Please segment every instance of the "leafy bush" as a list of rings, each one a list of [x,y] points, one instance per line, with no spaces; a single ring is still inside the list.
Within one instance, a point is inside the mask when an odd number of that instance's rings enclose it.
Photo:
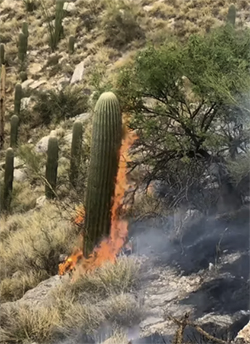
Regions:
[[[33,110],[38,113],[39,117],[37,119],[37,125],[43,124],[47,125],[52,122],[57,123],[63,120],[73,117],[82,113],[88,109],[87,103],[88,99],[86,95],[84,95],[80,87],[73,87],[69,86],[61,90],[49,90],[36,92],[35,95],[36,104],[34,105]]]
[[[125,0],[117,0],[108,4],[108,7],[104,15],[102,24],[104,31],[106,43],[112,47],[117,48],[117,49],[121,48],[135,39],[140,39],[138,38],[145,37],[143,31],[138,22],[136,8],[132,3]]]

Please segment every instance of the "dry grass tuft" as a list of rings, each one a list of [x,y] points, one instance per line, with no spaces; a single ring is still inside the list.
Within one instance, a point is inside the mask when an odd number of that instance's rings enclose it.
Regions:
[[[41,307],[33,309],[21,304],[16,307],[6,307],[1,310],[1,320],[0,337],[1,341],[6,341],[23,342],[24,340],[35,341],[42,343],[48,340],[52,337],[54,327],[59,323],[60,315],[56,308],[49,308]]]
[[[138,280],[138,276],[140,265],[138,261],[131,258],[123,257],[119,258],[115,264],[107,263],[100,268],[94,271],[81,276],[71,285],[71,292],[74,294],[78,294],[82,292],[86,293],[89,295],[97,295],[101,298],[107,296],[111,294],[116,294],[129,292],[137,286]]]
[[[34,287],[36,283],[41,281],[42,275],[44,279],[49,276],[57,274],[60,253],[70,254],[72,251],[77,239],[76,229],[72,227],[67,219],[62,218],[63,214],[61,214],[56,206],[48,203],[40,210],[32,211],[24,215],[20,214],[11,216],[9,220],[1,220],[2,226],[0,232],[1,239],[0,248],[0,276],[2,280],[1,289],[2,297],[7,298],[7,297],[14,298],[21,294],[22,288]],[[10,279],[17,270],[21,277],[18,279]],[[12,290],[16,288],[16,293]]]
[[[103,311],[107,319],[120,326],[131,326],[137,324],[142,320],[143,312],[142,308],[139,302],[138,302],[133,294],[126,293],[122,293],[118,295],[111,295],[103,304]]]

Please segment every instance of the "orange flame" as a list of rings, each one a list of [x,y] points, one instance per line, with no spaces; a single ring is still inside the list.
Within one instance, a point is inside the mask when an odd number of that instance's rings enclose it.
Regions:
[[[128,222],[119,218],[119,210],[121,209],[124,195],[129,186],[126,177],[127,167],[127,163],[129,160],[129,156],[128,151],[137,138],[137,135],[126,128],[120,151],[120,158],[115,190],[114,196],[114,200],[111,212],[111,223],[110,236],[102,241],[99,246],[95,248],[93,252],[88,259],[84,259],[82,250],[78,249],[63,263],[59,265],[59,275],[62,275],[69,271],[74,271],[77,265],[79,270],[83,273],[94,269],[102,265],[103,262],[108,261],[115,262],[116,258],[123,246],[128,234]],[[83,208],[79,208],[75,222],[77,224],[81,223],[84,219],[84,213]],[[82,263],[79,265],[79,260]]]

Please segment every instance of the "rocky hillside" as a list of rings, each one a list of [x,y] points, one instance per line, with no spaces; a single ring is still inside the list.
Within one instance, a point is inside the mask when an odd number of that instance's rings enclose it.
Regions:
[[[14,180],[11,195],[11,207],[1,210],[0,227],[0,343],[45,344],[89,343],[93,344],[198,343],[232,343],[240,330],[244,327],[237,338],[249,344],[249,306],[247,301],[249,292],[249,191],[247,186],[249,179],[248,160],[243,157],[241,164],[233,160],[232,169],[239,177],[235,184],[244,191],[244,206],[225,192],[219,214],[212,208],[211,212],[203,212],[203,186],[196,192],[196,207],[185,202],[179,204],[177,197],[166,201],[170,188],[155,177],[145,193],[137,182],[145,186],[144,173],[150,169],[146,163],[140,164],[129,175],[128,204],[123,209],[129,224],[129,251],[124,247],[115,264],[106,264],[92,273],[81,275],[72,280],[70,275],[58,276],[58,266],[83,242],[80,233],[84,215],[82,205],[85,194],[90,151],[93,108],[100,94],[111,87],[120,68],[133,60],[138,50],[147,46],[161,47],[166,40],[177,39],[181,47],[193,33],[207,34],[228,21],[238,28],[250,26],[250,6],[246,0],[235,1],[236,19],[229,0],[111,0],[81,0],[67,1],[45,0],[0,0],[0,38],[1,80],[5,79],[5,85],[0,87],[5,103],[4,120],[3,144],[0,151],[0,184],[2,191],[9,165],[7,160],[10,144],[15,155],[13,162]],[[74,124],[80,122],[83,133],[83,147],[77,168],[79,173],[77,185],[73,187],[70,173]],[[59,149],[50,156],[50,163],[58,162],[56,195],[48,198],[48,186],[46,182],[50,138],[56,138]],[[225,163],[215,159],[204,176],[207,193],[210,198],[217,197],[217,184],[208,178],[216,175],[216,166]],[[173,188],[174,197],[179,186],[180,198],[185,198],[181,182],[185,173],[185,168]],[[153,143],[150,138],[141,148],[146,158]],[[133,102],[121,86],[126,105]],[[224,207],[224,198],[230,198],[231,210]],[[18,133],[15,137],[15,114],[19,119]],[[168,181],[178,175],[174,166]],[[195,172],[190,166],[189,175],[196,176]],[[215,139],[211,136],[210,141],[216,145]]]

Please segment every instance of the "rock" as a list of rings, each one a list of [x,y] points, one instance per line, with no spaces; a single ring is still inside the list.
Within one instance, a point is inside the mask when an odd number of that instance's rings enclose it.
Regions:
[[[23,170],[19,169],[15,169],[14,172],[14,180],[20,182],[21,182],[25,181],[27,177],[27,173]]]
[[[20,167],[23,167],[24,166],[24,162],[18,157],[15,157],[14,160],[14,168],[16,169]]]
[[[75,13],[76,11],[76,5],[73,3],[69,2],[65,2],[64,5],[63,9],[67,12],[71,13]]]
[[[36,199],[36,206],[37,208],[41,208],[46,202],[46,196],[44,195],[42,196],[40,196],[40,197]]]
[[[153,307],[157,306],[161,306],[168,302],[169,302],[177,298],[180,292],[179,290],[173,290],[175,291],[170,291],[165,294],[157,295],[152,295],[149,300],[149,301],[152,306]]]
[[[30,88],[35,89],[39,88],[40,86],[47,83],[47,81],[45,80],[36,80],[38,81],[35,81],[31,84],[29,86]]]
[[[23,89],[27,88],[35,81],[32,79],[28,79],[24,81],[24,83],[23,81],[21,85]]]
[[[84,73],[84,63],[83,61],[79,63],[75,68],[73,75],[71,79],[70,84],[73,84],[77,82],[82,81]]]
[[[47,151],[48,145],[48,141],[50,137],[49,135],[44,137],[37,143],[37,145],[35,147],[35,151],[38,153],[46,153]]]
[[[21,110],[27,109],[30,103],[31,99],[30,97],[25,97],[21,99]]]
[[[241,343],[239,342],[246,343],[250,343],[250,320],[247,325],[240,331],[235,339],[236,343],[238,342]]]
[[[33,63],[29,65],[29,73],[32,75],[37,75],[40,71],[41,73],[42,68],[41,64],[37,63]]]
[[[74,118],[74,122],[77,121],[79,121],[83,123],[84,122],[88,121],[91,117],[91,113],[83,113],[79,115],[78,115]]]
[[[144,328],[151,325],[156,324],[160,322],[162,322],[165,320],[161,317],[154,316],[150,316],[148,317],[144,320],[141,322],[139,326],[142,328]]]

